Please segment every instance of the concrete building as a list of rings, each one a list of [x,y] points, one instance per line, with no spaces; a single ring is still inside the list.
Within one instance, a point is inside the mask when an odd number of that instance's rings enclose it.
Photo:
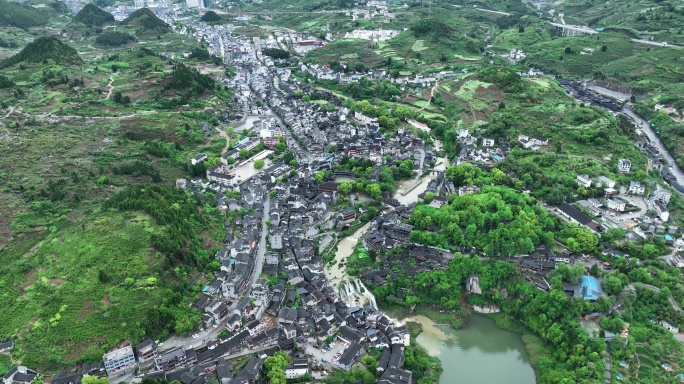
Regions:
[[[630,184],[629,189],[629,193],[633,194],[642,195],[644,194],[645,190],[645,185],[638,181],[631,181]]]
[[[629,173],[631,170],[631,161],[627,159],[619,159],[618,162],[618,169],[620,173]]]
[[[614,198],[610,199],[606,199],[608,208],[617,211],[622,212],[625,210],[626,204],[622,199],[617,198]]]
[[[578,184],[587,188],[591,186],[592,182],[591,178],[587,175],[585,174],[581,174],[583,175],[578,175],[576,178],[576,180]]]
[[[157,345],[152,339],[148,339],[135,346],[136,355],[140,364],[145,366],[153,364],[154,358],[158,357],[157,356]]]
[[[598,178],[598,182],[600,182],[604,187],[605,188],[614,188],[616,184],[616,182],[609,178],[604,176],[599,176]]]
[[[669,203],[671,197],[671,193],[669,191],[663,190],[658,196],[658,200],[663,206],[667,206]]]
[[[135,363],[135,357],[133,349],[130,345],[107,353],[103,356],[103,360],[107,373],[111,374],[125,368],[132,367]]]

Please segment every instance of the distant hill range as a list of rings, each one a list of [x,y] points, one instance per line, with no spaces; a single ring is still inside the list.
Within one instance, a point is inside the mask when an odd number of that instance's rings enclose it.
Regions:
[[[121,22],[121,25],[128,26],[136,29],[136,33],[140,34],[149,33],[156,33],[158,34],[170,31],[170,26],[156,16],[153,12],[146,8],[141,8],[134,12]]]
[[[59,40],[58,38],[51,36],[44,36],[37,39],[27,45],[17,54],[0,62],[0,69],[9,67],[17,64],[26,62],[39,63],[50,60],[62,65],[75,64],[81,64],[82,60],[75,49]]]
[[[24,5],[17,3],[0,0],[0,27],[6,26],[10,26],[25,29],[45,25],[47,20],[41,12],[35,8],[28,5]]]
[[[93,4],[87,4],[74,16],[73,21],[82,23],[89,26],[102,26],[108,23],[114,23],[115,21],[113,15],[101,9]]]

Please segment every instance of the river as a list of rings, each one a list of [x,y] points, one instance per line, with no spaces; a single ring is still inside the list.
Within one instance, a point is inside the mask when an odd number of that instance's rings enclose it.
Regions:
[[[468,383],[478,384],[483,383],[534,384],[536,380],[534,372],[530,364],[529,355],[519,334],[505,331],[497,327],[493,319],[480,315],[474,315],[469,318],[467,326],[459,330],[454,330],[447,326],[436,326],[427,318],[423,316],[416,316],[406,320],[417,321],[423,325],[423,332],[417,337],[417,342],[427,350],[429,354],[440,359],[443,370],[439,384]]]

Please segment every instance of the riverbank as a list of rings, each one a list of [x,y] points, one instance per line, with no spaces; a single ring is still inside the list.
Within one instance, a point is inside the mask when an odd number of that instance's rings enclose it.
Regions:
[[[447,313],[429,309],[418,306],[412,311],[408,308],[395,305],[390,307],[383,306],[383,310],[397,323],[407,326],[412,333],[412,337],[417,339],[420,334],[424,333],[434,340],[447,341],[453,337],[441,328],[445,326],[452,330],[457,331],[464,329],[473,315],[486,317],[492,319],[500,330],[514,333],[519,336],[529,357],[529,362],[535,374],[535,377],[539,377],[539,359],[549,353],[543,345],[540,337],[535,334],[522,323],[502,313],[475,313],[471,310],[461,309],[453,313]],[[440,353],[435,350],[434,346],[422,345],[432,356],[436,356]]]
[[[494,320],[487,316],[476,314],[469,318],[468,324],[457,331],[446,325],[439,325],[426,316],[419,315],[404,319],[417,348],[424,349],[431,356],[440,360],[443,370],[439,380],[439,384],[450,384],[456,382],[476,383],[503,382],[511,384],[530,384],[536,381],[537,374],[530,361],[530,355],[520,334],[500,329]]]
[[[390,317],[402,323],[421,316],[429,319],[436,325],[444,325],[456,330],[460,329],[467,324],[467,313],[462,309],[452,312],[442,312],[419,305],[418,305],[412,310],[409,308],[397,305],[388,306],[384,304],[382,310],[386,312]]]
[[[535,372],[535,376],[539,377],[539,359],[543,356],[549,354],[545,347],[543,346],[541,338],[535,334],[521,322],[502,313],[493,313],[491,314],[483,314],[481,315],[494,320],[498,328],[507,331],[519,334],[525,346],[525,348],[530,358],[530,363]]]

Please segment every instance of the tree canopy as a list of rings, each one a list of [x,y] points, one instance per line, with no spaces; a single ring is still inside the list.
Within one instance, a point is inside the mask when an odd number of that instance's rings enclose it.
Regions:
[[[115,22],[113,15],[101,9],[94,4],[90,3],[85,5],[74,17],[73,21],[82,23],[89,26],[102,26],[106,24]]]
[[[221,18],[216,12],[209,10],[211,11],[207,11],[203,16],[202,14],[201,20],[205,22],[214,22],[219,21],[222,19]]]
[[[287,380],[285,374],[285,369],[288,367],[290,358],[287,352],[280,351],[269,357],[264,361],[264,376],[268,379],[270,384],[286,384]]]
[[[117,46],[124,45],[128,43],[136,40],[134,36],[124,32],[113,31],[111,32],[106,32],[99,35],[95,38],[95,43],[107,46]]]
[[[39,63],[51,60],[58,64],[66,65],[67,64],[81,64],[82,60],[75,49],[53,36],[42,36],[27,45],[17,54],[0,62],[0,69],[5,68],[24,62],[30,62]]]

